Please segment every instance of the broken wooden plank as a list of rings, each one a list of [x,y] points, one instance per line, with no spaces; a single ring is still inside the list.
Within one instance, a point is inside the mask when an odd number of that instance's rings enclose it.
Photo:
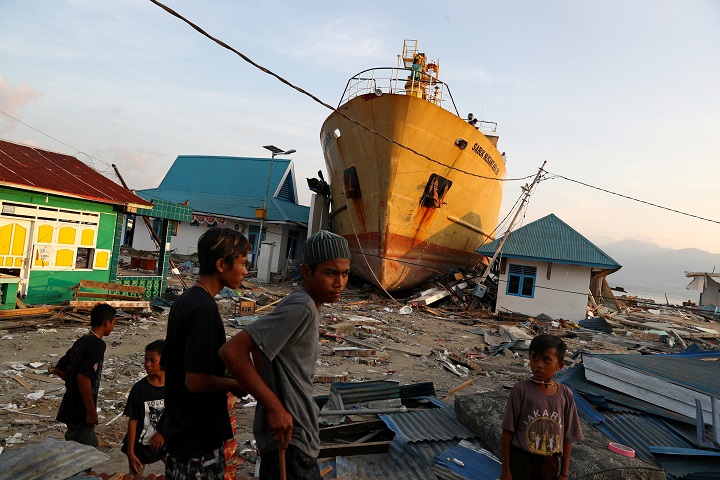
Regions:
[[[473,380],[471,379],[470,379],[452,388],[448,391],[446,395],[441,398],[440,397],[440,401],[443,401],[452,395],[453,395],[459,391],[473,384]]]
[[[260,307],[255,309],[255,312],[258,312],[266,309],[278,303],[282,300],[282,298],[271,302],[271,303]]]
[[[29,379],[41,381],[51,383],[60,384],[64,385],[65,381],[60,378],[52,377],[45,376],[27,372],[22,372],[21,376]]]
[[[345,382],[349,380],[349,374],[345,373],[346,374],[328,375],[314,375],[313,379],[313,383],[328,383],[341,382]]]
[[[0,310],[0,319],[4,319],[12,317],[24,317],[45,315],[53,313],[56,310],[62,307],[50,306],[45,306],[41,307],[37,307],[16,309],[4,310]]]
[[[111,306],[118,308],[149,308],[151,302],[147,301],[113,301],[115,300],[107,301],[76,301],[69,301],[70,306],[78,308],[90,308],[90,309],[98,304],[105,303]]]
[[[35,391],[34,387],[23,378],[19,375],[7,375],[9,376],[15,380],[21,385],[29,392],[31,392],[31,393]]]
[[[365,349],[357,347],[334,347],[333,352],[337,355],[345,357],[368,357],[376,355],[376,350],[372,349]]]

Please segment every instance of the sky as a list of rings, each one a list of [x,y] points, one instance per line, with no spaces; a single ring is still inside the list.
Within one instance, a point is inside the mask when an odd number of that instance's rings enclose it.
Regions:
[[[440,60],[440,79],[448,84],[460,112],[498,123],[499,150],[507,153],[507,178],[532,176],[546,160],[547,178],[536,187],[519,226],[553,213],[597,245],[632,239],[677,249],[696,248],[720,254],[720,210],[718,206],[720,174],[720,2],[713,0],[655,0],[578,2],[573,0],[362,2],[297,1],[167,0],[165,4],[256,62],[335,107],[349,78],[367,68],[396,66],[404,39],[415,39],[430,60]],[[305,179],[325,169],[319,138],[320,126],[331,111],[224,49],[148,0],[3,0],[0,11],[0,138],[73,155],[117,181],[111,166],[114,162],[131,189],[155,188],[178,155],[270,156],[262,146],[273,144],[284,150],[292,150],[301,203],[310,204]],[[508,215],[526,180],[505,182],[501,218]],[[555,175],[714,221],[697,219],[561,179]]]

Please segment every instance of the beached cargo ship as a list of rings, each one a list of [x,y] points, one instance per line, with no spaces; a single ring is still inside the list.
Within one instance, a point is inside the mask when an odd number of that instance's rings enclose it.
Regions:
[[[349,80],[337,110],[328,117],[322,126],[320,138],[330,179],[331,197],[330,228],[350,241],[353,273],[389,291],[411,288],[441,273],[447,273],[452,266],[465,267],[478,259],[474,252],[481,245],[493,239],[499,216],[505,167],[503,155],[497,149],[496,124],[478,121],[471,115],[461,116],[446,84],[439,79],[439,62],[430,62],[417,48],[417,40],[406,40],[397,68],[372,68],[359,73]]]

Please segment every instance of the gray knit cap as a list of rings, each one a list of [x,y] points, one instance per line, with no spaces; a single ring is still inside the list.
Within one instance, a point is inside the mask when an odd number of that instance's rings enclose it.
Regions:
[[[313,265],[325,261],[337,258],[345,258],[350,259],[350,251],[348,241],[343,237],[328,231],[321,230],[307,238],[303,247],[303,262],[309,265]]]

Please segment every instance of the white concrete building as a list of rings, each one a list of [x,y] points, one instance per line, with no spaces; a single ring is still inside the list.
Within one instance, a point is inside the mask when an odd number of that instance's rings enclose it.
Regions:
[[[555,319],[578,321],[585,318],[590,285],[593,278],[607,275],[622,268],[618,263],[556,216],[551,214],[510,233],[504,245],[497,270],[499,280],[496,305],[496,312],[510,311],[531,316],[545,314]],[[488,257],[492,257],[499,243],[499,239],[479,248],[477,252]]]
[[[698,306],[711,306],[720,307],[720,273],[696,272],[685,272],[686,277],[693,278],[692,282],[687,287],[688,290],[694,290],[698,293],[697,302]]]

